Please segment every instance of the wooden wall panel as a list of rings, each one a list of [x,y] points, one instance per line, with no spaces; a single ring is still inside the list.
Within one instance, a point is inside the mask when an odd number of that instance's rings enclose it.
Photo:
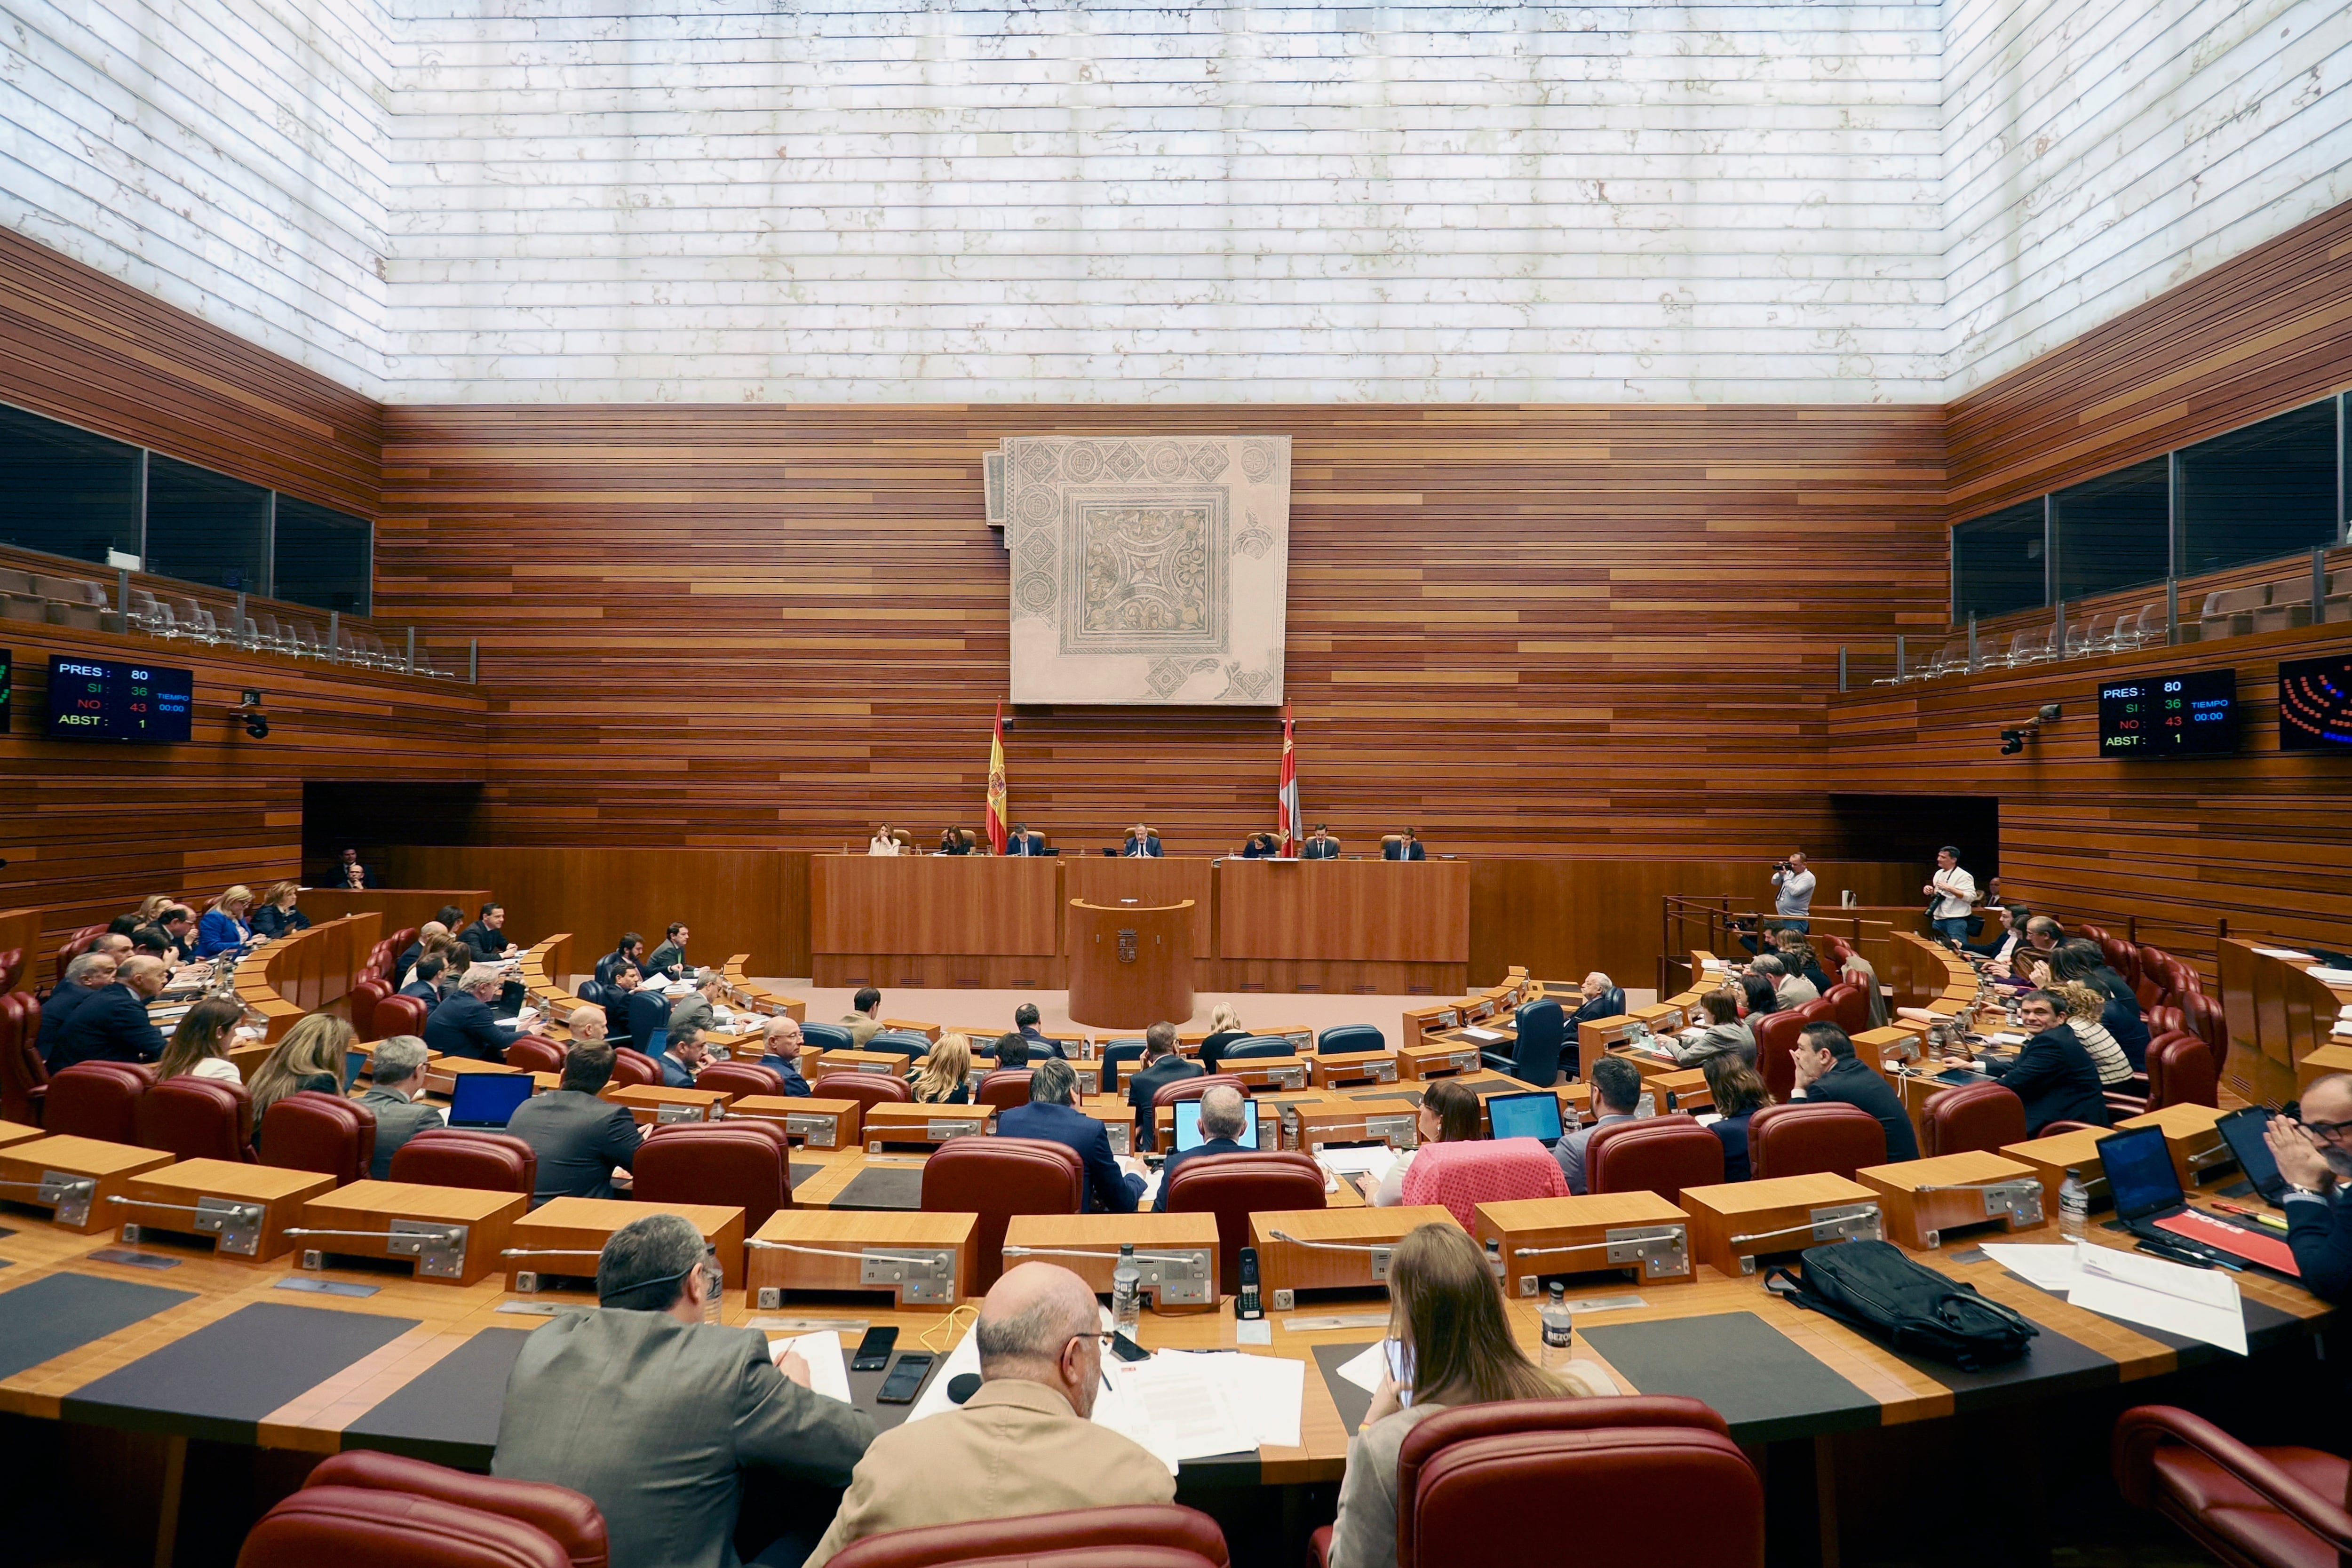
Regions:
[[[844,848],[862,844],[877,817],[932,835],[980,818],[991,707],[1006,688],[1007,561],[982,515],[980,458],[1002,435],[1059,430],[1280,430],[1296,439],[1287,661],[1306,808],[1360,847],[1411,823],[1441,851],[1671,857],[1704,841],[1743,852],[1837,849],[1816,775],[1838,645],[1941,623],[1945,584],[1939,411],[1933,408],[1620,407],[845,408],[654,407],[388,408],[379,613],[480,635],[493,719],[491,778],[475,834],[483,843]],[[1280,727],[1265,711],[1024,709],[1006,746],[1013,812],[1076,853],[1148,817],[1177,856],[1228,852],[1272,815]]]

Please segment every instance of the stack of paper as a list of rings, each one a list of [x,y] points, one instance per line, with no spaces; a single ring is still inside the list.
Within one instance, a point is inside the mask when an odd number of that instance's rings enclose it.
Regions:
[[[1097,1401],[1093,1420],[1131,1438],[1161,1460],[1173,1475],[1183,1459],[1299,1444],[1305,1363],[1296,1359],[1222,1352],[1193,1352],[1160,1351],[1143,1363],[1106,1364],[1111,1385]]]
[[[2252,950],[2258,953],[2278,959],[2301,962],[2307,962],[2311,955],[2305,952],[2274,947],[2255,946]]]
[[[2225,1271],[2195,1268],[2137,1252],[2124,1252],[2082,1241],[2053,1245],[1985,1244],[1986,1255],[2035,1286],[2065,1295],[2073,1304],[2104,1315],[2203,1342],[2242,1355],[2248,1352],[2239,1286]]]
[[[1327,1171],[1339,1176],[1367,1175],[1375,1185],[1384,1179],[1398,1159],[1397,1153],[1385,1144],[1326,1149],[1318,1155],[1318,1162]]]
[[[780,1359],[785,1352],[797,1352],[807,1362],[811,1373],[811,1391],[851,1404],[852,1397],[840,1336],[836,1331],[825,1330],[793,1337],[770,1336],[771,1359]]]

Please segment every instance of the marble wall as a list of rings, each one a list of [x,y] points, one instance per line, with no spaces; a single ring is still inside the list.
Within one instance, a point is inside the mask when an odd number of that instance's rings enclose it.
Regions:
[[[1675,6],[1020,0],[0,0],[0,221],[389,402],[1939,401],[2347,195],[2347,11],[2328,4],[2016,0]]]

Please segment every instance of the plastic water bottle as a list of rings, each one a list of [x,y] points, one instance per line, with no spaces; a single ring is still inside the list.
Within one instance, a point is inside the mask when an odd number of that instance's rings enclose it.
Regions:
[[[1139,1340],[1140,1271],[1136,1260],[1134,1245],[1121,1244],[1113,1276],[1112,1303],[1115,1330],[1132,1341]]]
[[[1564,1368],[1570,1359],[1572,1345],[1572,1314],[1566,1301],[1564,1284],[1555,1282],[1550,1285],[1548,1299],[1539,1310],[1542,1342],[1541,1364],[1545,1370],[1555,1371]]]
[[[2079,1230],[2086,1226],[2089,1210],[2089,1194],[2075,1168],[2067,1168],[2059,1192],[2059,1207],[2062,1228]]]

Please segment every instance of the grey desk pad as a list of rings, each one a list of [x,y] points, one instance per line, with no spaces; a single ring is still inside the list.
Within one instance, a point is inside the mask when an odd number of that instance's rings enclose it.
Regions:
[[[61,1415],[69,1421],[245,1443],[256,1441],[259,1419],[417,1326],[414,1319],[259,1302],[244,1308],[100,1379],[64,1399]]]
[[[1684,1394],[1700,1398],[1725,1416],[1740,1442],[1764,1442],[1880,1424],[1880,1403],[1752,1312],[1739,1312],[1580,1329],[1578,1334],[1642,1394]]]
[[[1344,1426],[1351,1438],[1357,1432],[1370,1405],[1373,1394],[1338,1374],[1339,1368],[1377,1341],[1366,1340],[1342,1343],[1317,1343],[1312,1347],[1316,1363]]]
[[[858,1173],[827,1205],[835,1209],[916,1211],[919,1209],[923,1174],[920,1167],[869,1167]]]
[[[0,1294],[0,1379],[14,1376],[194,1298],[194,1292],[63,1271]]]
[[[484,1330],[353,1422],[345,1431],[343,1447],[378,1449],[457,1467],[485,1461],[494,1448],[509,1374],[530,1330],[492,1328]]]

